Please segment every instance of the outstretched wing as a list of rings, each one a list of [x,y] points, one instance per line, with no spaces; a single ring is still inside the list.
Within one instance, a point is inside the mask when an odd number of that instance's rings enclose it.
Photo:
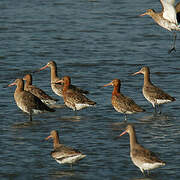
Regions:
[[[163,17],[169,21],[175,24],[177,24],[176,11],[174,5],[175,7],[175,0],[160,0],[160,1],[162,5],[163,13]]]

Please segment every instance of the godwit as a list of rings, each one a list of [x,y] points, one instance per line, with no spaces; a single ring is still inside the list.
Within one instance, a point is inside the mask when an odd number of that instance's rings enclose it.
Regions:
[[[173,31],[174,35],[173,40],[173,44],[170,50],[169,51],[170,54],[173,50],[176,51],[175,46],[176,36],[176,32],[174,31],[180,31],[180,26],[179,28],[178,23],[180,23],[179,18],[180,6],[179,2],[174,8],[175,0],[160,0],[162,7],[162,11],[160,12],[156,12],[152,9],[149,9],[144,13],[139,16],[142,16],[147,15],[151,16],[158,25],[170,31]],[[177,19],[177,13],[178,15],[178,22]]]
[[[112,94],[112,104],[115,110],[118,112],[125,114],[125,120],[127,119],[126,116],[126,114],[131,114],[146,111],[143,109],[135,103],[132,99],[128,97],[123,95],[120,91],[120,89],[121,83],[119,79],[114,79],[113,81],[105,85],[104,86],[104,87],[109,86],[110,86],[110,85],[114,87]]]
[[[161,166],[165,166],[165,162],[164,162],[157,157],[154,153],[149,150],[144,148],[143,146],[139,144],[137,140],[135,131],[134,127],[130,124],[128,126],[127,124],[126,130],[122,133],[119,135],[121,136],[127,133],[129,134],[130,140],[130,155],[131,159],[136,166],[140,169],[143,174],[144,174],[144,171],[147,170],[149,175],[149,170],[150,170],[161,167]]]
[[[51,155],[58,163],[63,164],[70,164],[72,168],[72,164],[84,158],[85,157],[87,156],[83,154],[79,151],[79,150],[71,148],[72,147],[68,147],[60,143],[59,138],[58,132],[56,130],[52,130],[54,131],[51,131],[50,136],[48,136],[48,137],[44,139],[47,140],[50,138],[54,139],[53,140],[53,143],[54,149],[51,153]]]
[[[56,82],[60,80],[62,80],[58,77],[57,72],[57,66],[55,62],[56,61],[49,61],[44,67],[40,68],[39,72],[40,71],[43,70],[49,67],[51,70],[51,87],[54,93],[57,94],[57,95],[62,97],[63,95],[62,93],[63,89],[63,85],[59,83]],[[76,91],[84,94],[88,94],[88,91],[83,90],[73,85],[71,85],[70,88]]]
[[[150,102],[155,109],[155,112],[157,112],[156,106],[158,106],[158,107],[162,104],[168,103],[176,100],[174,99],[176,98],[172,97],[159,88],[152,84],[151,80],[150,79],[150,72],[149,67],[145,67],[147,66],[144,67],[139,71],[133,74],[133,75],[142,74],[144,75],[144,84],[142,89],[144,97]],[[159,113],[161,113],[160,107],[159,109]]]
[[[74,110],[74,111],[82,109],[90,106],[93,106],[97,103],[87,98],[86,96],[79,92],[70,88],[71,84],[71,80],[69,76],[64,76],[61,80],[56,83],[62,83],[64,84],[63,89],[63,96],[65,105],[70,108]]]
[[[28,74],[24,76],[23,79],[24,80],[26,81],[24,88],[24,90],[28,91],[38,97],[41,101],[47,105],[51,105],[56,103],[58,100],[55,99],[48,95],[41,89],[36,87],[37,86],[32,85],[32,75],[30,74]]]
[[[50,112],[54,112],[55,110],[50,108],[40,100],[40,99],[29,92],[28,91],[24,91],[24,83],[22,79],[16,79],[14,82],[8,85],[9,87],[12,86],[16,85],[17,86],[14,94],[14,98],[18,107],[24,112],[29,114],[30,120],[31,122],[32,120],[32,114],[36,114],[49,111]]]

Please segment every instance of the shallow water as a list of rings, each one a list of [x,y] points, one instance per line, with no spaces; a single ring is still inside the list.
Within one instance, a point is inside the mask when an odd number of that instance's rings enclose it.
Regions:
[[[1,41],[0,56],[0,78],[1,86],[0,117],[1,121],[0,140],[1,147],[0,160],[0,179],[88,179],[161,180],[180,180],[180,156],[179,152],[180,146],[179,104],[180,50],[179,32],[176,44],[178,50],[171,54],[167,53],[171,43],[172,34],[156,25],[150,17],[137,17],[150,7],[160,11],[160,3],[155,1],[124,1],[108,0],[104,1],[98,0],[70,0],[52,1],[42,0],[34,1],[30,0],[16,1],[5,0],[0,2],[0,37]],[[97,102],[97,107],[82,110],[75,115],[73,111],[67,108],[57,108],[55,113],[50,113],[33,116],[33,122],[28,122],[28,116],[19,110],[14,101],[13,95],[15,87],[7,88],[3,87],[26,74],[44,66],[51,58],[58,64],[58,76],[69,75],[72,79],[72,83],[90,91],[89,98]],[[140,143],[158,154],[160,158],[166,162],[167,166],[152,171],[150,177],[144,177],[138,168],[134,166],[129,156],[129,138],[127,134],[120,138],[116,138],[125,128],[124,116],[113,109],[111,103],[111,97],[112,87],[100,88],[105,84],[109,83],[113,78],[119,78],[122,82],[121,92],[131,97],[147,111],[147,112],[128,116],[128,122],[135,125],[138,138]],[[155,115],[151,105],[144,98],[141,91],[143,80],[143,75],[131,76],[131,74],[139,70],[144,65],[150,66],[152,82],[162,88],[172,96],[176,97],[176,101],[163,106],[161,115]],[[81,150],[87,157],[71,168],[65,165],[59,165],[51,158],[52,142],[44,140],[54,128],[60,132],[60,139],[65,144]],[[44,90],[50,95],[59,99],[59,104],[63,106],[63,100],[52,92],[50,85],[50,69],[33,74],[33,84]]]

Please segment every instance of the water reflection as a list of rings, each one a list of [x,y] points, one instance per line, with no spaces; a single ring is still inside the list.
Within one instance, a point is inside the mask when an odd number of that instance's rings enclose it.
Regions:
[[[158,176],[156,174],[150,173],[150,175],[145,175],[144,177],[140,177],[140,178],[138,177],[138,178],[133,178],[129,180],[156,180],[157,178],[155,176]],[[143,176],[143,175],[142,175]],[[158,179],[159,179],[159,178]]]
[[[55,178],[71,177],[75,175],[75,174],[74,170],[58,170],[60,171],[56,171],[48,174],[52,177]]]
[[[166,121],[172,118],[173,117],[168,116],[170,115],[162,114],[150,114],[152,115],[147,115],[140,118],[138,119],[142,122],[146,122],[159,121]]]
[[[80,122],[78,121],[84,120],[84,116],[81,116],[75,115],[73,116],[62,116],[58,119],[61,120],[74,122]]]
[[[156,180],[153,178],[146,177],[142,178],[135,178],[129,180]]]
[[[124,130],[128,123],[128,121],[124,121],[120,122],[111,123],[113,124],[111,125],[113,130],[116,131]]]
[[[0,35],[1,39],[0,74],[1,86],[9,84],[16,78],[22,78],[26,73],[31,73],[48,61],[54,59],[59,64],[58,71],[62,76],[71,75],[74,83],[81,87],[87,87],[98,104],[96,108],[79,111],[75,115],[73,111],[64,106],[63,98],[56,96],[52,91],[50,84],[50,71],[45,71],[34,74],[34,84],[50,93],[60,101],[55,105],[56,113],[46,113],[32,116],[34,121],[30,122],[27,114],[23,114],[17,107],[13,98],[14,89],[1,89],[0,94],[1,144],[2,150],[0,154],[0,179],[64,179],[116,179],[167,180],[171,179],[178,180],[179,169],[178,152],[180,148],[179,137],[179,119],[180,113],[178,100],[180,96],[179,91],[180,86],[179,79],[180,56],[179,52],[169,56],[165,50],[168,37],[158,31],[153,32],[146,20],[137,17],[141,10],[147,6],[147,1],[117,1],[79,0],[75,1],[69,0],[53,1],[22,1],[18,5],[13,1],[7,0],[0,3],[1,22]],[[134,171],[135,168],[129,157],[129,139],[128,135],[116,141],[112,138],[122,133],[129,122],[135,124],[140,141],[156,152],[160,152],[163,160],[168,162],[169,171],[157,169],[156,174],[145,177],[138,169]],[[153,81],[157,83],[161,81],[163,88],[177,98],[176,102],[163,108],[163,114],[157,116],[153,114],[153,107],[144,100],[141,90],[143,77],[135,78],[129,75],[137,69],[146,65],[152,67],[154,72],[161,72],[161,74],[154,74]],[[86,166],[73,167],[59,166],[49,155],[53,146],[48,143],[41,143],[52,129],[61,129],[64,141],[71,145],[84,150],[90,156],[85,160]],[[136,99],[138,103],[146,107],[147,111],[142,114],[129,116],[127,122],[123,121],[123,117],[114,111],[110,102],[112,90],[106,90],[99,88],[103,83],[119,77],[125,83],[123,91]],[[149,7],[154,7],[154,1],[149,1]],[[90,3],[90,1],[97,1],[97,3]]]
[[[13,125],[12,124],[12,128],[24,128],[34,126],[42,124],[41,123],[41,121],[26,121],[28,122],[16,123]]]

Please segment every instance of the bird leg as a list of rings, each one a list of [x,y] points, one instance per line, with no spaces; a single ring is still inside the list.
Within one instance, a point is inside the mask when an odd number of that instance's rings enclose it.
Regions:
[[[143,174],[145,178],[146,175],[145,172],[141,167],[140,169]]]
[[[31,122],[32,120],[32,111],[30,111],[29,118]]]
[[[147,172],[148,176],[150,176],[150,171],[148,169]]]
[[[154,106],[155,114],[157,114],[157,108],[155,104]]]
[[[173,33],[173,43],[172,48],[168,51],[169,55],[172,51],[176,51],[175,44],[177,36],[175,30]]]
[[[75,116],[77,116],[77,110],[75,106],[74,115]]]
[[[125,113],[125,119],[123,120],[127,121],[127,115]]]
[[[29,119],[30,117],[30,121],[32,121],[32,114],[30,114]]]
[[[158,114],[161,114],[161,109],[160,105],[156,105],[158,106]]]

